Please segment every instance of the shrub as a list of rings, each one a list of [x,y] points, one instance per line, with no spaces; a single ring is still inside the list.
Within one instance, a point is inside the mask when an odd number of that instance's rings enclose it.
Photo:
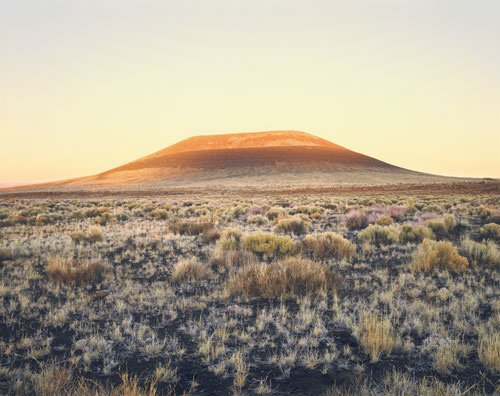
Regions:
[[[368,217],[366,213],[364,211],[360,210],[352,210],[345,214],[344,219],[346,226],[349,230],[355,230],[365,228],[368,224]]]
[[[443,218],[439,219],[432,219],[427,221],[427,225],[434,233],[438,238],[442,238],[446,237],[449,233],[453,232],[457,224],[455,217],[452,215],[448,215]]]
[[[169,225],[169,229],[176,234],[194,236],[199,235],[212,229],[214,226],[211,222],[201,221],[175,221]]]
[[[91,227],[88,231],[87,238],[90,243],[92,243],[99,242],[103,240],[103,235],[101,229],[97,227]]]
[[[479,359],[485,367],[494,373],[500,373],[500,333],[497,331],[484,331],[479,333],[478,348],[478,353]]]
[[[407,209],[403,207],[397,206],[390,206],[385,209],[385,214],[391,218],[397,221],[400,220],[406,215]]]
[[[424,238],[433,239],[434,235],[431,229],[425,226],[418,225],[413,227],[411,224],[402,224],[400,232],[400,243],[418,243],[422,242]]]
[[[247,250],[270,258],[281,257],[286,255],[295,253],[297,249],[296,245],[292,239],[288,236],[277,236],[271,233],[257,232],[242,237],[242,247]]]
[[[199,262],[199,260],[194,257],[189,259],[182,259],[177,262],[173,268],[172,277],[174,281],[187,281],[191,282],[199,280],[204,278],[208,275],[208,271],[206,266]]]
[[[485,242],[476,242],[472,240],[468,237],[462,240],[460,248],[462,254],[469,258],[471,262],[475,265],[482,265],[491,267],[496,268],[500,267],[500,250],[497,245],[493,241],[489,240]]]
[[[223,250],[237,250],[240,246],[242,235],[241,231],[239,229],[231,228],[226,228],[222,233],[217,243],[218,247]]]
[[[394,223],[393,219],[389,216],[386,215],[382,215],[378,217],[376,221],[376,224],[383,226],[388,226],[393,224]]]
[[[227,292],[232,295],[240,295],[246,298],[298,298],[306,296],[316,296],[324,293],[328,290],[334,288],[339,282],[339,277],[331,271],[325,265],[302,258],[288,258],[273,264],[252,264],[244,266],[237,272],[231,276],[227,284]]]
[[[425,238],[414,254],[411,262],[412,269],[418,272],[428,272],[434,270],[448,270],[452,272],[460,272],[466,269],[468,262],[466,258],[459,255],[452,243],[443,241],[439,242],[433,241]]]
[[[495,223],[490,223],[483,226],[480,231],[481,236],[485,239],[491,239],[497,242],[500,242],[500,225]]]
[[[285,211],[283,209],[279,208],[270,208],[266,214],[267,218],[272,221],[273,220],[283,217],[285,215]]]
[[[75,244],[86,243],[93,243],[102,241],[104,238],[101,229],[97,227],[91,227],[86,233],[82,231],[77,231],[70,234],[70,237]]]
[[[304,220],[299,217],[294,217],[290,218],[280,219],[275,227],[275,231],[279,233],[288,234],[302,235],[308,232],[310,228],[310,224]]]
[[[332,258],[338,259],[339,260],[352,258],[356,250],[356,245],[336,233],[330,232],[325,233],[314,234],[306,236],[302,241],[302,251],[305,255],[318,260],[326,260]]]
[[[363,313],[360,319],[359,326],[356,330],[358,340],[365,353],[370,356],[371,362],[377,362],[383,352],[389,356],[393,349],[395,341],[395,335],[389,318],[381,317],[373,313]]]
[[[260,225],[264,225],[268,223],[268,219],[265,217],[261,215],[252,215],[247,218],[247,223],[250,224]]]
[[[248,264],[255,262],[255,257],[253,253],[243,250],[225,250],[218,248],[216,248],[215,252],[209,262],[209,267],[213,270],[217,272],[222,274],[226,273],[230,270],[235,267],[241,267]]]
[[[385,227],[377,224],[372,224],[358,234],[359,239],[361,240],[377,246],[386,245],[396,243],[399,241],[399,229],[395,226],[389,226]]]
[[[150,212],[150,213],[153,218],[163,220],[167,219],[169,216],[169,211],[165,209],[156,209]]]
[[[8,261],[13,259],[13,253],[10,249],[4,248],[0,248],[0,262]]]
[[[67,258],[52,257],[48,259],[47,272],[50,280],[57,284],[65,283],[75,285],[80,285],[99,282],[102,278],[103,274],[107,267],[101,263],[89,261],[90,260],[75,260]]]

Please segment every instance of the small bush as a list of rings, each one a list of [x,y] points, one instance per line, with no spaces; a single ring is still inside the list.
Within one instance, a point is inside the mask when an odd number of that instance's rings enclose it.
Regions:
[[[285,216],[285,212],[283,209],[279,208],[270,208],[266,214],[267,218],[272,221]]]
[[[172,274],[173,281],[186,281],[193,282],[205,278],[208,274],[208,270],[206,266],[199,262],[198,258],[192,258],[188,259],[182,259],[175,264]]]
[[[452,215],[448,215],[443,218],[439,219],[432,219],[427,221],[427,225],[439,239],[445,238],[448,234],[453,232],[457,225],[456,218]]]
[[[150,212],[151,216],[156,219],[163,220],[168,219],[169,215],[169,211],[165,209],[155,209]]]
[[[101,230],[97,227],[91,227],[86,233],[82,231],[77,231],[70,234],[70,237],[75,244],[86,243],[93,243],[102,241],[104,238]]]
[[[360,319],[359,327],[357,329],[356,334],[360,344],[366,354],[370,356],[371,362],[377,362],[382,354],[390,355],[393,349],[395,342],[395,335],[389,318],[384,318],[372,313],[364,313]]]
[[[175,221],[169,225],[169,229],[176,234],[194,236],[196,236],[206,232],[214,228],[214,226],[211,222],[201,221]]]
[[[413,226],[410,224],[402,224],[400,232],[400,243],[421,243],[425,238],[432,239],[435,237],[431,229],[425,226],[419,226],[421,225]]]
[[[460,246],[460,250],[463,255],[470,259],[471,263],[477,266],[478,265],[496,268],[500,267],[500,250],[497,245],[493,241],[489,240],[485,242],[475,242],[468,237],[463,239]]]
[[[360,240],[377,246],[393,244],[399,242],[399,229],[395,226],[389,226],[385,227],[377,224],[372,224],[365,229],[359,232],[358,237]]]
[[[268,223],[268,219],[265,217],[261,215],[252,215],[247,218],[247,223],[250,224],[260,225],[264,225]]]
[[[497,242],[500,242],[500,225],[495,223],[490,223],[483,226],[480,231],[481,236],[485,239],[489,239],[493,240]]]
[[[242,236],[242,232],[238,229],[232,228],[226,228],[222,233],[216,245],[221,249],[226,251],[231,250],[235,250],[239,249]]]
[[[453,272],[460,272],[465,270],[468,266],[468,262],[466,258],[459,255],[452,243],[443,241],[439,242],[433,241],[425,238],[413,255],[412,262],[412,269],[418,272],[428,272],[434,270],[447,270]]]
[[[275,231],[278,233],[289,234],[302,235],[308,232],[310,228],[310,223],[298,217],[293,217],[289,218],[280,219],[275,227]]]
[[[339,277],[331,271],[323,264],[300,258],[288,258],[273,264],[252,264],[244,266],[230,278],[227,284],[227,292],[232,295],[240,295],[246,298],[298,298],[306,296],[316,296],[324,293],[328,290],[334,288],[339,282]]]
[[[253,253],[243,250],[225,250],[218,248],[216,248],[215,252],[209,262],[209,267],[216,272],[222,274],[229,272],[232,268],[241,267],[248,264],[255,263],[255,257]]]
[[[9,261],[7,260],[12,260],[14,256],[11,250],[6,248],[0,248],[0,262]]]
[[[57,284],[65,283],[75,285],[81,285],[91,283],[96,283],[100,281],[107,267],[101,263],[84,260],[75,260],[67,258],[53,257],[48,260],[47,271],[50,280]]]
[[[368,216],[364,211],[360,210],[352,210],[345,214],[344,219],[346,226],[349,230],[357,230],[365,228],[368,224]]]
[[[383,226],[388,226],[393,224],[394,223],[393,219],[389,216],[386,215],[382,215],[378,217],[376,221],[376,224]]]
[[[97,227],[91,227],[88,231],[87,238],[90,243],[93,243],[103,241],[103,235],[101,229]]]
[[[257,232],[242,237],[242,246],[243,248],[256,254],[260,254],[269,258],[281,257],[286,255],[295,253],[297,251],[297,247],[293,240],[288,236],[277,236],[271,233]]]
[[[353,256],[356,250],[356,245],[336,233],[330,232],[325,233],[320,233],[306,236],[302,241],[302,251],[305,255],[314,259],[325,260],[333,258],[338,260],[349,259]]]

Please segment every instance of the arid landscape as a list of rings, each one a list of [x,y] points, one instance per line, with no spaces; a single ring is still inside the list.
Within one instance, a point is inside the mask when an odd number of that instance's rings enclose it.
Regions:
[[[237,394],[260,395],[476,395],[497,393],[500,376],[500,213],[498,180],[447,178],[405,170],[343,148],[308,134],[288,131],[196,137],[129,164],[95,176],[41,185],[0,190],[0,393],[22,395],[218,395]]]
[[[0,296],[0,392],[4,394],[76,395],[217,394],[335,395],[352,394],[433,395],[492,394],[497,391],[500,368],[500,301],[498,297],[500,254],[500,210],[497,194],[383,194],[332,195],[327,193],[285,195],[185,194],[158,197],[62,198],[3,198],[0,203]]]

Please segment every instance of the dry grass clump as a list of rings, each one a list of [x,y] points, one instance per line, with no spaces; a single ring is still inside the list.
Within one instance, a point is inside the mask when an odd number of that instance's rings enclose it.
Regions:
[[[12,250],[5,248],[0,248],[0,262],[11,260],[12,260],[14,256]]]
[[[395,226],[383,226],[376,224],[372,224],[365,229],[358,233],[358,237],[361,241],[369,243],[369,244],[378,246],[385,245],[393,244],[399,242],[399,229]]]
[[[267,218],[272,221],[285,216],[285,211],[281,208],[273,207],[268,210],[266,214]]]
[[[191,257],[193,258],[179,260],[175,265],[173,269],[172,276],[173,281],[183,281],[194,282],[207,277],[208,273],[208,268],[203,264],[195,257]]]
[[[500,242],[500,225],[495,223],[490,223],[483,226],[480,231],[481,236],[485,239],[489,239],[493,240],[497,242]]]
[[[48,365],[41,369],[41,371],[34,377],[33,384],[37,395],[42,396],[66,395],[71,394],[74,387],[74,383],[72,370],[64,366]]]
[[[500,373],[500,332],[492,330],[487,331],[483,331],[479,332],[478,349],[478,355],[480,360],[485,367],[489,370],[494,373]]]
[[[224,274],[228,272],[233,268],[237,267],[241,267],[248,264],[255,263],[256,258],[254,254],[248,251],[244,250],[224,250],[216,247],[214,254],[211,258],[208,265],[214,271],[221,274]]]
[[[400,231],[400,243],[421,243],[425,238],[429,239],[433,239],[434,235],[431,229],[425,226],[419,225],[414,226],[410,224],[402,224]]]
[[[102,280],[102,277],[107,268],[104,264],[87,260],[76,260],[68,258],[52,257],[48,259],[47,272],[50,280],[58,285],[64,283],[74,285],[80,285],[92,283],[96,283]]]
[[[387,215],[380,215],[376,220],[376,224],[383,226],[388,226],[393,224],[394,223],[393,218]]]
[[[319,233],[306,236],[302,241],[302,251],[305,255],[318,260],[325,260],[333,258],[338,260],[349,259],[353,256],[356,250],[356,245],[339,235],[333,232],[328,232],[324,233]]]
[[[365,353],[369,355],[372,362],[377,362],[382,354],[388,355],[392,352],[395,342],[395,334],[390,319],[382,317],[374,313],[367,313],[362,314],[360,319],[359,326],[356,330],[358,340]]]
[[[457,222],[454,215],[447,215],[440,219],[432,219],[427,221],[427,225],[433,232],[438,238],[442,238],[446,237],[449,233],[453,232],[457,225]]]
[[[453,339],[442,343],[437,346],[433,358],[434,358],[433,365],[438,372],[448,374],[454,369],[462,367],[461,359],[467,357],[472,350],[472,347],[461,340]]]
[[[344,215],[344,219],[346,226],[349,230],[358,230],[364,228],[368,225],[368,216],[363,210],[355,209],[357,210],[352,210],[348,212]]]
[[[275,227],[275,231],[278,233],[289,234],[302,235],[307,233],[310,229],[310,223],[301,218],[297,216],[292,217],[280,219]]]
[[[189,220],[187,221],[175,221],[170,224],[169,228],[173,233],[183,235],[196,236],[201,234],[206,233],[213,229],[214,227],[213,223],[206,221],[198,221],[200,220],[194,221]]]
[[[241,244],[243,248],[256,254],[260,254],[269,258],[281,257],[286,255],[295,253],[297,251],[297,247],[293,240],[288,236],[278,236],[271,233],[257,232],[242,237]]]
[[[453,272],[462,272],[467,268],[468,262],[466,258],[459,255],[456,249],[452,243],[443,241],[439,242],[433,241],[425,238],[413,255],[411,266],[414,271],[421,272],[427,272],[435,270],[447,270]]]
[[[242,232],[238,229],[234,228],[226,228],[222,233],[217,243],[217,247],[221,248],[223,250],[237,250],[240,246],[242,236]]]
[[[89,243],[89,244],[103,241],[104,238],[101,229],[98,227],[91,227],[87,232],[77,231],[70,234],[71,240],[72,238],[73,243],[77,244],[84,243]]]
[[[245,266],[229,278],[226,289],[230,295],[240,295],[246,298],[298,298],[306,296],[316,296],[324,293],[338,284],[339,278],[326,266],[320,263],[301,258],[288,258],[272,264],[251,264]]]
[[[495,242],[491,240],[487,240],[486,242],[476,242],[467,237],[461,241],[460,250],[463,255],[470,259],[471,263],[475,265],[480,265],[489,267],[496,268],[500,267],[500,250]]]

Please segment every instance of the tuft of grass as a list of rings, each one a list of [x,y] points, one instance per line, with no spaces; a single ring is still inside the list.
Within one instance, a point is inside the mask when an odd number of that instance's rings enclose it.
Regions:
[[[288,258],[272,264],[251,264],[243,267],[229,278],[226,288],[227,292],[231,295],[240,295],[246,298],[298,298],[306,296],[317,296],[323,294],[328,290],[337,286],[339,282],[339,277],[324,264],[301,258]]]
[[[377,246],[393,244],[399,242],[399,229],[395,226],[383,226],[376,224],[372,224],[365,229],[359,232],[358,237],[361,241]]]
[[[275,230],[277,233],[288,234],[302,235],[307,233],[310,229],[310,223],[301,218],[296,216],[289,218],[285,218],[278,220],[276,227],[275,225]]]
[[[305,255],[314,259],[325,260],[333,258],[338,260],[349,259],[353,256],[356,250],[356,245],[339,235],[333,232],[328,232],[324,233],[320,233],[306,236],[302,241],[302,251]]]
[[[174,281],[182,281],[195,282],[199,280],[207,277],[208,273],[208,268],[200,262],[197,258],[193,257],[188,259],[182,259],[177,262],[173,268],[172,277]]]
[[[360,344],[366,354],[370,356],[371,362],[377,362],[382,354],[388,355],[392,352],[395,342],[395,334],[391,322],[389,318],[382,317],[374,313],[365,313],[361,315],[359,326],[356,330],[357,336]]]
[[[479,359],[485,367],[489,370],[494,373],[500,373],[500,333],[497,331],[491,331],[482,331],[479,333],[478,348],[478,353]]]
[[[183,235],[196,236],[207,232],[214,228],[213,223],[205,221],[194,221],[188,220],[190,221],[175,221],[170,224],[169,228],[173,233]]]
[[[12,250],[7,248],[0,248],[0,262],[9,261],[7,260],[12,260],[14,257]]]
[[[87,243],[89,244],[103,241],[104,238],[101,229],[98,227],[90,227],[87,232],[79,231],[74,232],[70,234],[70,237],[75,244]]]
[[[253,253],[265,256],[269,258],[282,257],[290,254],[294,254],[297,250],[297,247],[293,240],[288,236],[278,236],[271,233],[257,232],[242,237],[241,242],[242,247],[246,250],[253,252]]]
[[[460,250],[463,255],[470,259],[471,263],[477,266],[479,265],[489,267],[496,268],[500,267],[500,250],[495,242],[491,240],[487,240],[486,242],[476,242],[467,237],[461,241]]]
[[[82,285],[92,283],[96,283],[102,280],[102,277],[107,268],[104,264],[87,260],[75,260],[68,258],[52,257],[48,259],[47,272],[50,280],[58,285],[64,283],[74,285]]]
[[[387,215],[382,215],[378,217],[376,221],[376,224],[383,226],[389,226],[393,224],[394,223],[393,218]]]
[[[467,268],[468,262],[466,258],[460,255],[455,247],[452,243],[443,241],[438,242],[427,239],[424,239],[413,255],[411,266],[414,271],[421,272],[429,272],[435,270],[447,270],[453,272],[462,272]]]
[[[401,226],[400,235],[400,243],[421,243],[425,238],[430,239],[434,239],[434,235],[431,229],[425,226],[419,225],[414,226],[408,223]]]
[[[481,236],[485,239],[489,239],[493,240],[497,242],[500,242],[500,225],[495,223],[490,223],[483,226],[480,231]]]

